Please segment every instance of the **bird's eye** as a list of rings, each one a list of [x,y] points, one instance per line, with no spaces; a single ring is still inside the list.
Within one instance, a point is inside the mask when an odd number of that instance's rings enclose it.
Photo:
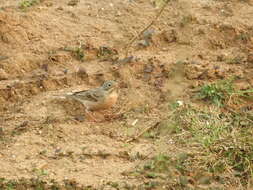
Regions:
[[[109,88],[111,85],[112,84],[108,84]]]

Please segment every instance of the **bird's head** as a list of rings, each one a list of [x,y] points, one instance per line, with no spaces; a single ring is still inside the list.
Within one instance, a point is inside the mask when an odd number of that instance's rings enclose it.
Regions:
[[[102,86],[103,90],[110,92],[116,89],[118,85],[118,83],[117,82],[113,80],[111,80],[104,82],[104,84]]]

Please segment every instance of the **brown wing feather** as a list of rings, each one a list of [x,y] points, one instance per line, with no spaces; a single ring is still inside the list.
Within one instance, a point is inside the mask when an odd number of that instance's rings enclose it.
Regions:
[[[73,96],[80,99],[93,101],[95,102],[99,101],[97,100],[103,98],[104,94],[98,87],[98,89],[88,90],[87,90],[76,92],[71,96]]]

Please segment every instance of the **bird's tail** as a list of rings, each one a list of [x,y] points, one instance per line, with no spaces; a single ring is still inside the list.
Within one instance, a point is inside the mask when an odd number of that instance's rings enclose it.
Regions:
[[[69,92],[69,93],[58,95],[60,94],[54,95],[53,96],[53,97],[60,98],[60,99],[73,98],[73,93]]]

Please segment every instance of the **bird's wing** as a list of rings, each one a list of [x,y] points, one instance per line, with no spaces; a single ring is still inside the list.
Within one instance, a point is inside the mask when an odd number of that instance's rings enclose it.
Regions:
[[[103,91],[99,88],[96,89],[88,90],[87,90],[76,92],[73,94],[72,93],[72,97],[73,97],[83,100],[92,101],[96,102],[100,99],[104,97],[104,95]]]

